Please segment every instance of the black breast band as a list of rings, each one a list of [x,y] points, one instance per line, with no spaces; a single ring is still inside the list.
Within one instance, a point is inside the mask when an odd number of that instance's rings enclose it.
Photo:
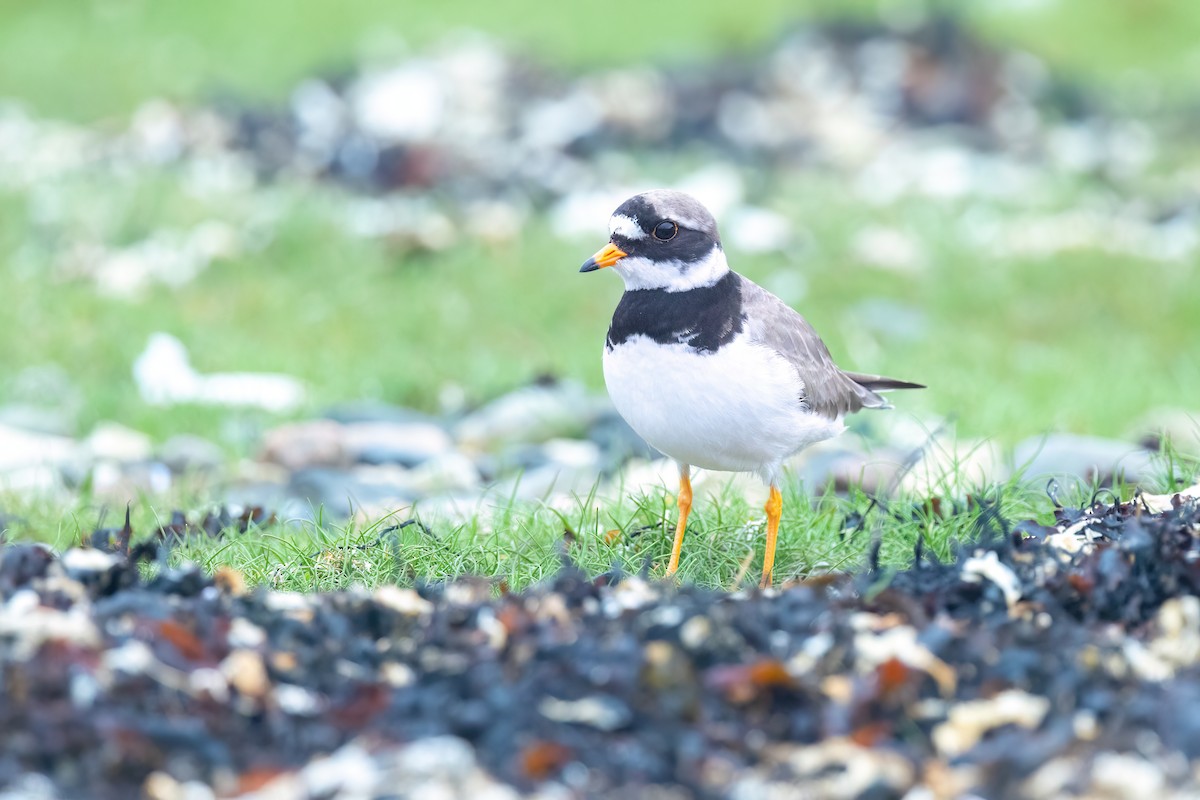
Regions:
[[[662,344],[684,343],[702,353],[713,352],[729,342],[742,331],[744,320],[740,282],[736,273],[730,271],[713,285],[676,292],[659,289],[645,289],[624,292],[614,313],[607,337],[607,350],[637,335],[642,335]]]

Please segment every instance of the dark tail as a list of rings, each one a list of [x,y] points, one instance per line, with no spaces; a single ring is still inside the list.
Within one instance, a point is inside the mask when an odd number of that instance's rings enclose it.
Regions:
[[[861,386],[872,391],[882,391],[927,388],[923,385],[882,376],[845,372],[846,376]]]

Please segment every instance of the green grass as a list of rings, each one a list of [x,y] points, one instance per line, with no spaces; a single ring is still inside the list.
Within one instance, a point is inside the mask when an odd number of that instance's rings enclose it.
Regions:
[[[194,535],[172,550],[171,563],[193,562],[209,573],[225,565],[242,572],[248,584],[298,591],[330,591],[360,585],[437,580],[468,574],[494,576],[519,589],[556,573],[565,556],[591,575],[615,568],[637,574],[649,565],[652,577],[661,577],[670,553],[676,515],[673,497],[662,491],[600,502],[580,497],[565,510],[537,504],[509,504],[503,500],[464,525],[427,517],[428,529],[413,525],[391,531],[405,516],[362,523],[300,523],[226,532],[220,540]],[[976,537],[977,506],[942,518],[911,497],[867,513],[864,526],[856,530],[857,515],[868,511],[870,500],[859,493],[843,499],[830,494],[811,498],[793,487],[786,494],[775,567],[776,581],[861,568],[874,535],[882,536],[881,562],[894,566],[909,563],[919,536],[927,550],[944,559],[952,557],[954,544]],[[682,581],[727,588],[756,584],[762,567],[765,518],[762,509],[728,490],[715,501],[697,503],[691,515],[678,575]],[[81,506],[65,516],[55,507],[26,507],[8,533],[16,539],[38,538],[60,548],[75,543],[94,526],[95,509]],[[1008,514],[1028,516],[1036,505],[1044,512],[1050,506],[1044,495],[1014,493],[1012,497],[999,495]],[[134,509],[135,541],[164,522],[170,515],[140,503]],[[119,512],[108,513],[105,524],[120,526]],[[621,531],[609,541],[606,532]]]
[[[1,0],[0,5],[0,96],[20,97],[45,112],[74,119],[89,119],[127,112],[149,96],[188,98],[220,90],[245,97],[279,98],[312,70],[342,68],[358,53],[388,53],[404,46],[425,47],[451,31],[466,29],[490,33],[544,61],[565,66],[624,65],[638,61],[688,61],[717,50],[735,51],[778,35],[799,20],[869,12],[880,4],[867,0],[755,0],[750,3],[697,5],[679,0],[664,0],[649,6],[636,0],[586,0],[553,10],[533,0],[499,3],[465,0],[429,3],[370,0],[298,4],[275,0],[199,3],[182,0],[38,0]],[[1042,4],[960,3],[943,0],[928,6],[954,9],[999,44],[1026,47],[1046,60],[1050,67],[1092,81],[1120,82],[1131,101],[1144,104],[1150,81],[1169,98],[1190,95],[1200,58],[1200,7],[1189,0],[1059,0]]]
[[[551,505],[492,497],[479,514],[463,522],[417,506],[368,522],[297,521],[224,531],[218,538],[192,534],[171,549],[168,561],[174,565],[193,563],[209,574],[225,566],[238,570],[248,585],[295,591],[334,591],[353,587],[438,581],[465,575],[481,575],[518,590],[555,574],[567,559],[592,576],[612,569],[661,579],[669,557],[677,512],[673,495],[664,488],[600,497],[595,492]],[[784,483],[784,503],[775,566],[775,583],[866,568],[877,539],[879,564],[885,571],[910,565],[919,540],[925,554],[946,562],[981,536],[1003,535],[1002,527],[1028,519],[1051,525],[1053,504],[1044,487],[1017,476],[1000,485],[972,486],[949,468],[939,502],[902,491],[869,496],[855,490],[847,495],[811,491],[793,482]],[[691,513],[679,570],[680,581],[727,589],[756,585],[762,568],[765,522],[762,507],[730,487],[697,501]],[[0,526],[10,540],[42,540],[60,549],[77,544],[99,525],[120,527],[122,512],[85,495],[64,511],[62,504],[26,497],[12,497],[2,505],[11,515]],[[146,498],[131,507],[135,542],[149,537],[170,519],[171,507],[191,508],[194,523],[208,505],[192,496],[173,505],[162,498]],[[1198,460],[1167,452],[1160,463],[1160,476],[1140,488],[1151,493],[1178,491],[1200,476]],[[1134,496],[1135,488],[1122,483],[1104,491],[1081,481],[1061,480],[1056,499],[1070,509]]]

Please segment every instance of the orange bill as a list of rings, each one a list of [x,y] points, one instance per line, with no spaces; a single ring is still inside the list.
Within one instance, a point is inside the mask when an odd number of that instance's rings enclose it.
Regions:
[[[627,255],[627,254],[611,242],[586,261],[581,268],[579,272],[590,272],[602,268],[612,266]]]

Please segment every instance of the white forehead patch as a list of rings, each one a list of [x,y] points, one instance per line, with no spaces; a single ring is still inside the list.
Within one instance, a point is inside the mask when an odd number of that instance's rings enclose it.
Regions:
[[[610,220],[610,236],[620,236],[631,240],[644,239],[646,235],[639,225],[636,218],[631,218],[622,214],[613,214]]]

